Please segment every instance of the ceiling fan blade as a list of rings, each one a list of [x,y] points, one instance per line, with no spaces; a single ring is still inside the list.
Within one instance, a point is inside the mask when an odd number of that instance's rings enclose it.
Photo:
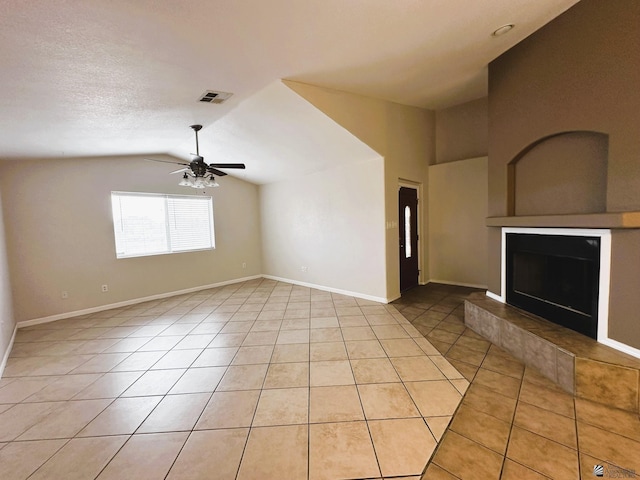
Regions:
[[[241,163],[217,163],[207,164],[199,153],[198,136],[198,131],[203,127],[200,125],[191,125],[190,128],[194,129],[196,140],[196,154],[191,153],[192,159],[189,163],[185,162],[162,160],[150,158],[145,158],[145,160],[180,165],[184,167],[170,172],[170,174],[183,173],[185,177],[189,176],[197,178],[205,177],[209,174],[213,180],[213,175],[220,177],[228,175],[220,169],[246,169],[245,164]]]
[[[211,167],[219,168],[232,169],[246,169],[245,164],[237,163],[213,163],[208,165]]]
[[[182,165],[188,166],[189,164],[188,163],[171,161],[162,160],[149,158],[144,158],[144,160],[152,161],[156,162],[167,163],[173,164]]]
[[[209,166],[207,170],[209,172],[221,177],[222,176],[226,176],[227,174],[210,166]]]

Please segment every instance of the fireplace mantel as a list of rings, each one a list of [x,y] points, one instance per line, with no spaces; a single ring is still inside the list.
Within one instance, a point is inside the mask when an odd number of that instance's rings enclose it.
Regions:
[[[640,211],[628,211],[624,212],[615,212],[588,214],[558,215],[522,216],[488,217],[485,224],[489,227],[520,227],[549,228],[584,228],[591,229],[595,228],[602,229],[640,229]]]

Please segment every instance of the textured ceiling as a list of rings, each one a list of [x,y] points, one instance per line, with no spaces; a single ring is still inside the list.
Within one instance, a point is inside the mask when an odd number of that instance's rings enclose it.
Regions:
[[[190,123],[205,124],[202,136],[212,135],[207,128],[278,79],[290,79],[427,108],[448,106],[486,95],[486,67],[488,62],[577,2],[573,0],[196,0],[49,0],[42,2],[3,0],[0,4],[0,158],[53,157],[169,153],[191,139]],[[202,104],[196,100],[207,88],[235,93],[225,105]],[[489,33],[504,23],[516,23],[516,28],[506,36],[492,38]],[[253,101],[255,108],[274,107],[270,102]],[[255,115],[269,116],[268,110]]]

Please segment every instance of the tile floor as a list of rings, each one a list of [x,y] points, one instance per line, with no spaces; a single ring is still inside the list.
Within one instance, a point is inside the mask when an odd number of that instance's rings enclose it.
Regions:
[[[462,299],[474,290],[465,288],[431,284],[410,291],[393,304],[471,383],[461,404],[429,463],[423,479],[568,479],[594,479],[594,465],[603,465],[603,478],[640,478],[640,419],[637,415],[572,396],[544,377],[464,326]]]
[[[0,476],[3,480],[22,479],[305,479],[419,478],[469,384],[437,349],[411,323],[392,305],[386,305],[272,281],[263,279],[20,329],[0,384]],[[445,295],[426,310],[445,318],[459,311],[462,297]],[[428,332],[434,342],[460,343],[462,338],[438,327]],[[443,457],[455,447],[454,432],[447,434]],[[473,398],[488,389],[475,386]],[[460,438],[481,448],[462,432]],[[407,304],[397,304],[410,314]]]

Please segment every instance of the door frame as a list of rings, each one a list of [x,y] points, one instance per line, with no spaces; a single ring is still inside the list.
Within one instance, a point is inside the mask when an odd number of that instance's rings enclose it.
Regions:
[[[423,183],[400,178],[398,182],[396,197],[397,202],[400,187],[410,188],[417,191],[418,205],[417,203],[418,247],[417,255],[418,257],[418,267],[419,271],[418,280],[418,285],[424,285],[428,282],[424,281],[425,273],[423,261],[423,252],[424,227],[423,208],[422,203],[424,198],[422,194],[423,187]],[[400,262],[398,258],[398,273],[400,279]],[[395,251],[398,252],[400,247],[399,248],[399,242]],[[394,211],[398,212],[398,205]],[[398,216],[398,222],[402,221]]]

